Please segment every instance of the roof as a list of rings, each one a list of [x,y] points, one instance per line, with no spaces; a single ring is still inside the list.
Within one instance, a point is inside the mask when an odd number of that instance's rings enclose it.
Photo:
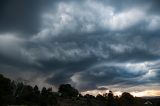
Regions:
[[[147,104],[151,104],[153,103],[149,101],[145,101],[147,102],[143,103],[147,105]]]

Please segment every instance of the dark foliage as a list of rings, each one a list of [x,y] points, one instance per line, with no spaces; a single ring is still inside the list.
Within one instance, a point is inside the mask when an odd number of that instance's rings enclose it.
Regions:
[[[79,93],[78,90],[77,90],[74,88],[69,84],[64,84],[60,85],[58,92],[61,93],[61,96],[66,97],[77,97]]]
[[[83,96],[73,87],[69,84],[63,84],[59,86],[58,92],[54,92],[53,93],[52,88],[47,88],[43,87],[41,91],[39,89],[37,85],[36,85],[33,87],[28,85],[24,85],[23,83],[16,82],[4,77],[4,76],[0,74],[0,106],[13,105],[25,105],[29,106],[33,105],[44,106],[48,105],[51,106],[65,106],[63,105],[72,106],[83,106],[81,105],[88,106],[160,106],[160,99],[158,98],[151,99],[139,98],[133,96],[129,93],[125,92],[119,97],[114,95],[111,90],[110,92],[103,95],[98,94],[96,97],[92,95],[87,94]],[[151,102],[153,104],[143,104],[145,103],[149,103]]]

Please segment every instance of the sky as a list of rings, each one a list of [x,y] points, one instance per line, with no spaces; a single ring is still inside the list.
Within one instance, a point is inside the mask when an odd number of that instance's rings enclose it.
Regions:
[[[56,90],[60,84],[69,83],[83,93],[94,93],[105,92],[111,90],[118,94],[125,91],[130,92],[137,96],[147,96],[160,95],[160,18],[160,0],[0,0],[0,73],[1,73],[15,80],[24,82],[32,85],[36,84],[40,87],[45,86],[51,86]]]

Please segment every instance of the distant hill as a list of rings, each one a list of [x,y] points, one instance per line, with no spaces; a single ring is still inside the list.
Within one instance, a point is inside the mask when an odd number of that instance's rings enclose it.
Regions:
[[[149,99],[160,99],[160,96],[144,96],[140,98]]]

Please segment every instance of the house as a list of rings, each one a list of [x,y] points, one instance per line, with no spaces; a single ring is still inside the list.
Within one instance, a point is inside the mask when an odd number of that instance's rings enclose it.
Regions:
[[[143,104],[148,105],[152,105],[152,102],[148,101],[147,101]]]

